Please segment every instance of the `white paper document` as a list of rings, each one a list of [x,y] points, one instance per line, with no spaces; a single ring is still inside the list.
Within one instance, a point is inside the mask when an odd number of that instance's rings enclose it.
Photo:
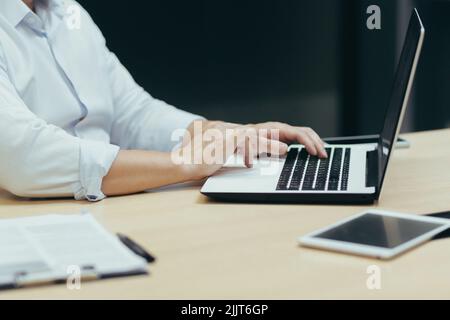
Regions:
[[[73,274],[79,272],[81,277],[86,276],[98,278],[119,275],[146,273],[148,269],[146,260],[132,252],[114,235],[105,230],[89,213],[79,215],[48,215],[42,216],[0,220],[0,287],[18,286],[18,287],[41,282],[63,281]]]

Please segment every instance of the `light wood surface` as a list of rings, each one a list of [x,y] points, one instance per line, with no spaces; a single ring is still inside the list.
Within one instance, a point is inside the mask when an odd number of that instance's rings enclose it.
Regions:
[[[199,193],[199,185],[186,185],[148,193],[107,199],[95,204],[65,200],[40,201],[19,199],[4,193],[0,194],[0,218],[6,218],[53,213],[76,213],[86,209],[111,231],[127,234],[158,257],[158,262],[150,267],[151,275],[83,283],[81,290],[72,291],[61,285],[0,292],[0,299],[28,298],[33,299],[88,299],[92,298],[195,299],[239,299],[372,298],[450,298],[450,239],[433,241],[388,262],[298,247],[296,237],[367,209],[363,206],[286,205],[261,205],[218,203],[210,201]],[[396,150],[379,203],[371,207],[420,214],[450,210],[450,129],[404,135],[413,144],[410,149]],[[367,269],[371,265],[378,265],[381,271],[381,290],[370,290],[366,287]]]

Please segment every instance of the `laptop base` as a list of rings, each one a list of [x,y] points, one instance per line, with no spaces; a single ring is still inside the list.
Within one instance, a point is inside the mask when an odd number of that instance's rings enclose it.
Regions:
[[[314,193],[284,193],[280,192],[268,193],[201,193],[214,200],[241,203],[280,203],[293,204],[291,203],[300,204],[340,204],[344,205],[353,204],[361,205],[374,203],[376,199],[375,194],[371,194],[331,193],[322,194]]]

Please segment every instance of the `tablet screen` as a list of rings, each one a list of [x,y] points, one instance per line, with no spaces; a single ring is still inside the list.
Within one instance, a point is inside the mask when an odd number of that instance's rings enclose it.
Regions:
[[[352,220],[317,235],[313,238],[320,238],[373,246],[387,248],[394,248],[402,244],[442,226],[443,224],[428,222],[370,213],[367,213]]]

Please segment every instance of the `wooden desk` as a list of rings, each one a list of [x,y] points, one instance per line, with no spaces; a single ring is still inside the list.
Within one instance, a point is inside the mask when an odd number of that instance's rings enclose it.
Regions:
[[[199,298],[210,299],[219,298],[278,299],[331,298],[450,298],[450,239],[433,241],[394,260],[387,262],[297,247],[296,237],[356,213],[366,208],[359,206],[256,205],[231,204],[210,202],[199,193],[199,186],[187,186],[163,191],[109,199],[93,204],[66,200],[48,201],[21,200],[4,194],[0,197],[0,218],[53,213],[76,213],[83,209],[91,211],[109,230],[123,232],[146,247],[158,257],[158,262],[151,266],[152,275],[83,283],[81,291],[70,291],[63,285],[0,292],[0,299],[13,298],[57,298],[68,299],[91,298]],[[401,149],[396,151],[380,202],[373,207],[407,212],[426,213],[450,210],[450,130],[404,135],[412,144],[412,149]],[[367,267],[374,264],[381,268],[381,290],[367,290]]]

